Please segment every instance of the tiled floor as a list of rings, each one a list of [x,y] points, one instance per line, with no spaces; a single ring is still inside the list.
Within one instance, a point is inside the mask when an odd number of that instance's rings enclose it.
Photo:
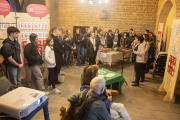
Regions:
[[[146,74],[146,77],[145,82],[141,83],[139,87],[133,87],[131,86],[131,82],[134,78],[134,68],[132,63],[126,63],[125,62],[123,75],[128,84],[128,87],[125,83],[122,88],[122,94],[119,95],[114,98],[114,102],[123,103],[125,106],[132,119],[133,120],[180,120],[180,96],[180,90],[178,87],[175,92],[177,97],[176,98],[176,103],[164,102],[163,101],[163,97],[164,97],[166,93],[162,92],[158,92],[158,89],[163,80],[163,77],[155,76],[155,78],[152,78],[152,74]],[[56,94],[50,93],[52,94],[48,95],[49,99],[49,109],[50,119],[53,120],[58,120],[59,116],[60,108],[62,106],[66,107],[69,104],[66,97],[72,93],[79,92],[80,84],[80,76],[83,71],[84,67],[80,67],[74,66],[70,68],[68,68],[62,67],[61,73],[65,73],[65,81],[63,84],[57,85],[56,84],[57,88],[61,91],[61,94]],[[116,65],[112,65],[110,69],[107,64],[103,65],[101,65],[98,67],[108,69],[118,73],[121,73],[121,63],[117,63]],[[32,120],[44,120],[43,113],[42,109],[41,111],[36,114],[33,118]]]

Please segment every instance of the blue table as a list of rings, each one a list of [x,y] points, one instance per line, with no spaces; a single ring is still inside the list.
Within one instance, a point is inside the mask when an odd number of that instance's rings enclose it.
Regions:
[[[45,120],[50,120],[49,117],[48,104],[48,102],[49,98],[47,97],[46,96],[46,100],[38,107],[27,116],[23,118],[20,119],[23,120],[29,120],[38,112],[43,108],[44,114],[44,116]],[[5,117],[0,119],[4,120],[18,120],[18,119],[10,117]]]

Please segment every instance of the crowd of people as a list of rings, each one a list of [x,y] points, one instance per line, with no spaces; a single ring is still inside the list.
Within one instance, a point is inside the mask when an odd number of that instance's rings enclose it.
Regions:
[[[87,114],[87,118],[94,118],[109,119],[114,118],[120,115],[124,120],[131,120],[131,119],[125,108],[123,104],[117,103],[112,102],[112,98],[111,94],[105,87],[105,82],[104,78],[98,78],[98,67],[95,63],[96,56],[100,46],[106,48],[114,48],[119,47],[132,49],[133,56],[134,60],[134,67],[136,78],[133,82],[132,86],[139,86],[139,81],[143,82],[145,77],[145,73],[149,71],[150,66],[153,61],[154,63],[154,40],[153,38],[154,34],[145,29],[145,34],[137,36],[134,30],[132,29],[128,32],[124,32],[122,36],[117,28],[114,33],[112,30],[105,32],[99,26],[97,30],[92,29],[94,27],[86,28],[86,32],[83,36],[79,27],[76,30],[74,39],[71,35],[71,31],[67,30],[63,27],[60,33],[58,27],[52,27],[49,32],[49,36],[46,40],[45,55],[45,65],[48,69],[48,90],[52,90],[53,94],[54,93],[60,94],[61,92],[56,88],[55,84],[61,84],[58,80],[58,75],[60,72],[62,64],[69,68],[71,66],[70,61],[72,51],[76,46],[77,56],[77,65],[80,67],[85,66],[82,81],[83,85],[80,89],[82,92],[71,95],[67,98],[69,102],[74,102],[81,98],[80,97],[84,90],[89,90],[87,94],[90,97],[96,96],[100,99],[96,102],[92,103],[89,109],[90,112]],[[20,45],[17,40],[19,31],[16,27],[10,27],[6,30],[9,36],[3,41],[3,45],[0,51],[4,58],[3,64],[5,65],[9,74],[10,80],[13,85],[17,87],[21,86],[21,71],[23,67],[23,61],[21,53]],[[38,90],[45,91],[44,81],[39,65],[44,63],[41,56],[39,52],[37,43],[39,39],[35,33],[30,34],[30,43],[27,44],[24,50],[24,55],[28,62],[28,66],[31,70],[31,87]],[[85,61],[89,61],[89,65],[85,65]],[[50,93],[46,92],[46,96]],[[95,108],[98,107],[98,109]]]

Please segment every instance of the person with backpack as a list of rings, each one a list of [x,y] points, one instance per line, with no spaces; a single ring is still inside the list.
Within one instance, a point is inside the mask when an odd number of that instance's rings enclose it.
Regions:
[[[21,70],[23,67],[23,62],[21,54],[20,45],[16,39],[18,38],[18,33],[20,33],[20,31],[15,27],[11,27],[13,26],[9,27],[8,28],[7,30],[8,38],[6,38],[3,42],[3,47],[1,49],[1,54],[3,55],[4,59],[3,63],[6,67],[9,74],[10,80],[12,84],[16,87],[20,87],[21,85]]]
[[[105,89],[103,93],[100,96],[102,97],[102,101],[103,101],[109,114],[110,114],[112,118],[122,117],[123,120],[131,120],[131,119],[124,105],[120,103],[116,103],[112,101],[112,97],[111,92],[106,89]],[[80,91],[89,90],[90,90],[90,83],[92,80],[94,78],[98,76],[99,67],[96,65],[89,65],[85,67],[83,71],[82,85],[80,89]]]
[[[28,62],[28,66],[31,70],[31,88],[43,91],[45,91],[44,80],[43,76],[42,75],[41,71],[39,67],[39,65],[44,63],[44,61],[43,61],[41,56],[38,50],[38,47],[37,42],[39,41],[38,39],[38,35],[37,35],[33,33],[30,35],[30,39],[31,43],[28,43],[25,48],[24,51],[24,55]],[[48,93],[50,92],[46,92],[46,95],[50,94]]]
[[[67,99],[71,104],[75,104],[75,110],[73,115],[74,120],[114,120],[110,115],[107,110],[103,102],[102,101],[102,97],[100,95],[105,89],[105,85],[106,83],[104,78],[98,77],[96,77],[91,81],[90,86],[90,90],[85,90],[81,92],[72,94],[70,96],[69,95]],[[120,120],[120,118],[116,118],[115,120]]]
[[[49,37],[46,39],[45,55],[45,65],[48,69],[49,73],[48,75],[48,79],[49,83],[48,84],[48,88],[46,89],[51,90],[52,90],[53,94],[54,93],[60,94],[61,93],[55,86],[55,84],[54,75],[56,71],[55,70],[56,63],[55,60],[54,48],[53,47],[54,43],[53,38]]]

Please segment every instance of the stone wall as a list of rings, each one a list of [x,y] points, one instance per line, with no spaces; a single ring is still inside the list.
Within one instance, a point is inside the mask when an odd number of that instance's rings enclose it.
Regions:
[[[92,6],[91,4],[87,2],[81,3],[81,1],[79,0],[50,0],[58,3],[55,3],[59,6],[58,9],[59,12],[55,11],[59,14],[55,17],[51,21],[51,25],[54,25],[54,21],[56,17],[57,20],[58,18],[58,23],[56,26],[60,27],[64,27],[67,29],[73,30],[73,26],[101,26],[103,30],[107,30],[111,29],[114,31],[115,29],[119,29],[121,31],[127,31],[131,28],[135,29],[137,34],[144,33],[144,30],[148,29],[153,32],[155,31],[156,20],[157,18],[158,0],[109,0],[109,2],[100,4],[95,2]],[[107,19],[100,18],[100,15],[104,13],[107,15]],[[51,14],[51,16],[55,16],[53,15]]]
[[[179,19],[180,19],[180,0],[176,0],[176,18]]]

